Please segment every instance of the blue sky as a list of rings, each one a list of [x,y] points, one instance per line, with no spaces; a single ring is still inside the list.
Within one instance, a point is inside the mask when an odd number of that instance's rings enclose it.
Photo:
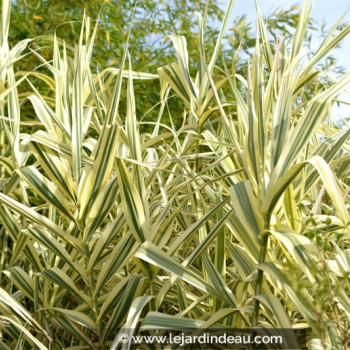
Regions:
[[[329,28],[335,23],[350,6],[350,0],[315,0],[315,4],[311,16],[320,24],[325,20]],[[294,5],[302,6],[303,1],[293,0],[260,0],[259,5],[264,16],[268,16],[274,9],[279,8],[287,9]],[[255,0],[236,0],[233,10],[233,16],[246,14],[249,22],[255,22],[256,17],[255,6]],[[342,49],[336,50],[333,52],[341,65],[345,67],[350,71],[350,36],[348,36],[342,45]],[[350,12],[349,10],[345,17],[345,21],[350,22]],[[226,7],[228,1],[221,1],[220,2],[222,8]],[[320,37],[314,37],[315,45],[319,42]]]
[[[350,5],[350,0],[316,0],[311,15],[320,25],[325,20],[328,28],[332,27],[345,11],[349,9]],[[259,0],[259,5],[263,15],[265,17],[272,13],[274,9],[279,8],[288,9],[292,5],[302,6],[303,1],[293,0]],[[246,13],[248,22],[255,23],[256,17],[255,0],[236,0],[235,4],[234,4],[232,16],[235,17]],[[340,49],[335,49],[333,53],[340,65],[344,67],[348,71],[350,71],[350,34],[343,42]],[[340,108],[334,107],[334,115],[338,117],[350,117],[350,106],[343,106]],[[317,47],[321,40],[321,35],[314,35],[312,47]],[[224,0],[219,1],[222,8],[226,8],[228,1]],[[350,9],[343,20],[350,23]],[[350,102],[350,96],[347,94],[342,94],[342,98]]]

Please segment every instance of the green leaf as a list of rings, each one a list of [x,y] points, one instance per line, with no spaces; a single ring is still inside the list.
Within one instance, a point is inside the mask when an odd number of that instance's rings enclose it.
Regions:
[[[65,215],[69,218],[74,221],[74,217],[71,212],[70,209],[71,204],[67,200],[61,193],[53,183],[44,176],[36,169],[32,166],[21,168],[18,172],[19,176],[35,189],[38,194],[44,199],[52,204]]]
[[[110,254],[108,258],[104,264],[97,278],[95,287],[94,292],[94,297],[98,294],[105,284],[111,277],[113,274],[123,267],[129,260],[135,251],[137,247],[136,242],[133,236],[128,232],[118,243]]]
[[[16,201],[10,197],[0,193],[0,203],[2,203],[19,214],[35,223],[43,226],[50,231],[54,233],[61,238],[67,242],[73,245],[77,250],[82,252],[81,244],[80,244],[79,240],[74,237],[67,235],[60,227],[50,220],[44,216],[38,213],[32,209]]]
[[[276,328],[282,329],[283,337],[287,344],[290,349],[295,349],[299,348],[298,342],[294,334],[291,334],[283,329],[291,329],[291,324],[288,317],[285,312],[283,307],[279,299],[274,295],[257,295],[253,298],[260,301],[263,305],[271,310],[276,320]]]
[[[128,342],[123,344],[122,349],[129,349],[131,342],[132,337],[136,328],[137,323],[139,319],[141,313],[143,309],[147,304],[153,297],[154,296],[143,296],[136,298],[133,302],[130,308],[130,310],[128,314],[127,320],[120,332],[118,334],[114,341],[113,341],[111,349],[115,350],[119,343],[120,342],[118,336],[120,333],[124,332],[125,329],[130,330],[128,334],[129,338]]]
[[[136,240],[140,243],[144,242],[149,237],[149,231],[148,227],[149,225],[146,214],[141,197],[122,159],[117,158],[117,174],[119,182],[121,198],[122,198],[122,204],[126,220]]]
[[[78,204],[80,204],[80,211],[79,220],[83,220],[86,218],[89,211],[101,190],[105,186],[109,179],[113,166],[117,148],[116,146],[119,139],[118,134],[118,127],[114,125],[112,126],[106,126],[101,133],[99,141],[95,147],[92,156],[94,159],[94,164],[82,178],[82,182],[80,185],[80,190],[78,196]]]
[[[70,255],[61,243],[56,239],[48,232],[38,227],[29,227],[27,230],[22,231],[27,234],[33,238],[37,241],[41,243],[59,257],[66,263],[74,269],[78,274],[82,276],[86,279],[86,273],[80,265],[75,263]]]
[[[225,296],[220,293],[217,289],[206,282],[195,272],[185,267],[175,260],[171,258],[165,253],[158,248],[150,242],[145,242],[139,247],[134,256],[139,258],[154,265],[167,271],[188,283],[199,289],[221,300],[223,300],[231,304],[232,302],[231,300],[227,300]]]
[[[4,274],[14,283],[16,287],[24,293],[29,299],[34,300],[34,283],[33,281],[27,273],[21,268],[17,266],[13,267],[3,271]]]
[[[96,332],[96,325],[95,323],[90,317],[83,313],[72,310],[65,309],[54,307],[48,307],[50,308],[46,308],[46,310],[51,310],[57,313],[61,314],[69,320],[73,322],[83,326],[95,332]]]
[[[178,317],[157,312],[149,312],[141,323],[140,331],[149,330],[156,330],[160,329],[173,330],[183,331],[196,329],[205,323],[204,321],[181,317]]]
[[[41,273],[42,276],[48,279],[74,294],[80,299],[84,302],[89,305],[91,305],[91,299],[81,291],[80,291],[70,277],[64,272],[60,269],[56,267],[53,267],[53,268],[46,270],[42,272]]]
[[[102,340],[109,339],[110,335],[114,332],[116,328],[120,327],[125,319],[129,312],[132,313],[132,306],[140,307],[135,300],[142,294],[144,287],[144,279],[136,278],[131,278],[124,292],[108,321],[105,325],[102,336]]]

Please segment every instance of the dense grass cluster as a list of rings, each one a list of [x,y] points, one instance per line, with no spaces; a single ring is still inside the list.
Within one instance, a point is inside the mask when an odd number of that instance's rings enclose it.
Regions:
[[[223,327],[307,328],[309,349],[346,349],[349,345],[350,294],[349,193],[350,128],[340,129],[332,123],[331,108],[336,98],[350,83],[350,73],[336,79],[328,75],[328,85],[317,65],[350,31],[350,25],[338,29],[340,22],[336,23],[315,54],[309,60],[303,51],[310,10],[307,0],[302,8],[297,28],[290,42],[273,43],[257,7],[258,41],[249,61],[246,77],[236,73],[236,62],[216,62],[234,1],[230,0],[212,57],[205,56],[205,20],[198,13],[198,71],[195,77],[190,75],[185,37],[171,36],[177,60],[152,74],[133,71],[127,43],[118,69],[112,67],[93,74],[90,64],[97,27],[91,28],[89,18],[84,18],[80,37],[74,50],[57,38],[52,37],[52,59],[47,61],[37,52],[26,52],[30,39],[15,43],[7,43],[11,0],[3,0],[0,39],[0,106],[1,110],[0,189],[0,349],[91,349],[128,348],[130,344],[118,344],[116,335],[124,329],[156,335],[164,329],[205,329]],[[146,112],[135,109],[134,80],[160,80],[157,121],[148,121]],[[25,53],[41,58],[41,66],[30,72],[19,72],[16,67]],[[169,110],[169,98],[182,100],[185,110]],[[21,109],[31,107],[33,119],[21,120]],[[46,86],[45,93],[35,85],[39,79]],[[182,125],[177,128],[171,120],[182,117]],[[296,339],[289,337],[290,348],[297,348]]]

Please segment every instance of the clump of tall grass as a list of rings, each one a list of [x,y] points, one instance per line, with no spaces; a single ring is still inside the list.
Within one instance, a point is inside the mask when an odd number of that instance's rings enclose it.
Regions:
[[[16,65],[29,42],[7,43],[11,1],[2,0],[0,95],[1,116],[0,198],[1,272],[0,311],[0,349],[103,349],[120,346],[115,340],[120,329],[142,330],[202,328],[228,326],[238,328],[262,327],[285,328],[296,327],[310,329],[310,349],[345,349],[349,342],[347,333],[350,310],[349,289],[350,258],[349,251],[349,204],[348,199],[349,129],[340,130],[325,119],[329,117],[334,100],[350,81],[350,74],[345,74],[328,87],[319,83],[322,77],[317,65],[350,31],[349,24],[339,31],[337,22],[311,59],[306,59],[302,51],[310,12],[308,0],[302,7],[298,24],[291,42],[272,44],[258,6],[257,23],[259,38],[249,62],[247,76],[238,75],[235,60],[229,69],[217,59],[234,1],[230,1],[213,54],[209,59],[205,54],[205,20],[198,14],[199,31],[198,46],[200,59],[196,77],[190,76],[185,37],[171,35],[177,60],[151,74],[133,71],[127,44],[119,67],[92,74],[90,64],[97,27],[91,29],[90,18],[84,18],[80,38],[73,52],[54,36],[52,61],[41,60],[44,70],[16,74]],[[140,112],[135,109],[134,79],[160,80],[160,98],[158,120],[149,123],[152,132],[140,133]],[[185,111],[169,111],[170,115],[183,115],[183,125],[178,128],[163,121],[170,93],[185,102]],[[21,110],[26,103],[33,107],[33,121],[21,121]],[[45,95],[33,84],[33,78],[42,80],[50,91]],[[125,109],[120,105],[124,80],[127,84]],[[29,90],[19,94],[16,88],[25,82]],[[288,338],[291,349],[297,347],[295,337]],[[225,76],[219,81],[215,73],[218,68]]]

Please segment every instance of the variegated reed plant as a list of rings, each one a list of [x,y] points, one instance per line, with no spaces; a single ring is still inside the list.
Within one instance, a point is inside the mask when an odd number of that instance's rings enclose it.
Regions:
[[[128,348],[130,344],[118,344],[117,335],[120,329],[156,333],[169,328],[183,330],[196,328],[200,331],[213,327],[245,327],[311,328],[311,349],[339,349],[348,347],[347,328],[350,311],[349,288],[350,269],[348,191],[349,129],[339,130],[330,122],[331,107],[335,98],[350,82],[349,73],[328,85],[322,84],[322,72],[317,70],[317,63],[349,33],[350,25],[337,32],[338,22],[310,60],[302,54],[310,9],[307,0],[301,10],[299,23],[291,42],[272,44],[258,7],[257,25],[259,36],[245,77],[236,73],[236,61],[228,68],[216,60],[234,1],[230,1],[213,55],[209,60],[205,54],[205,19],[199,14],[199,70],[194,80],[190,74],[185,37],[171,36],[178,61],[160,69],[154,75],[132,71],[127,45],[119,67],[92,74],[90,63],[97,26],[91,30],[89,19],[85,17],[78,45],[73,49],[53,37],[53,61],[47,62],[35,51],[45,70],[15,74],[16,62],[26,45],[22,43],[9,50],[7,42],[10,1],[2,0],[1,63],[1,115],[2,135],[0,213],[1,230],[0,349],[33,349],[87,349]],[[134,79],[159,79],[161,83],[159,114],[151,133],[140,133],[141,117],[135,107]],[[186,103],[185,111],[169,110],[169,114],[185,116],[180,129],[163,122],[170,94],[174,94]],[[23,124],[19,115],[24,103],[33,105],[33,122]],[[44,95],[33,83],[33,77],[41,79],[51,92]],[[23,94],[17,94],[17,87],[23,80],[31,88]],[[127,84],[125,110],[121,104],[123,79]],[[290,348],[297,348],[296,339],[289,337]]]

